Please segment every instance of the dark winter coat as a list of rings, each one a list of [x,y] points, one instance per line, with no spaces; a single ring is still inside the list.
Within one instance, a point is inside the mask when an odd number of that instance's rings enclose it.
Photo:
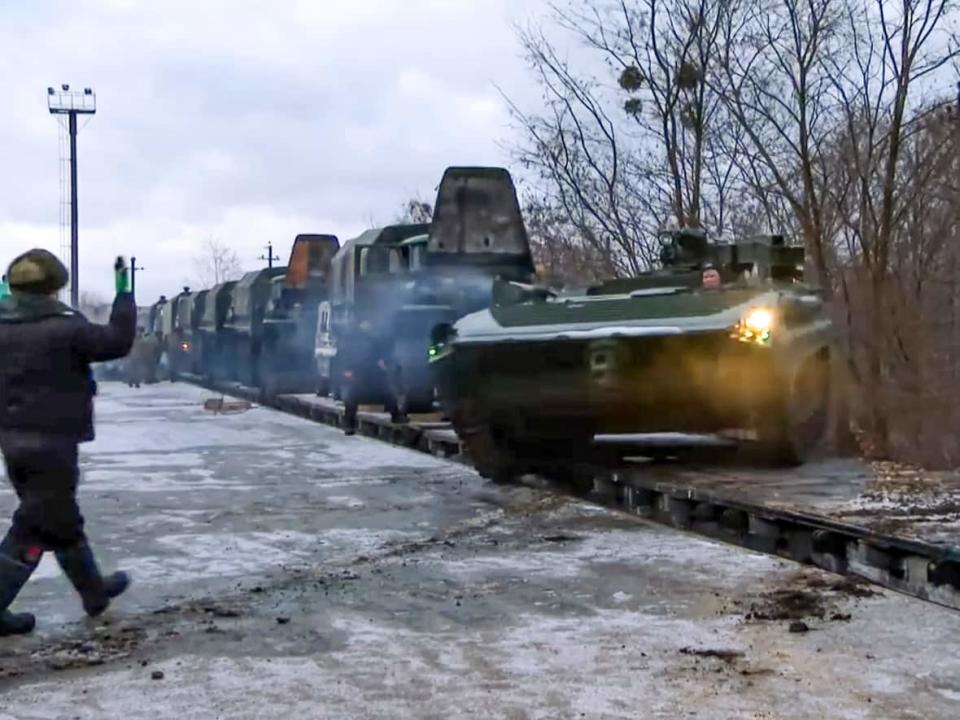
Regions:
[[[0,301],[0,431],[26,431],[54,435],[78,442],[93,438],[93,397],[96,387],[89,363],[121,358],[130,351],[136,331],[136,307],[131,294],[121,292],[114,302],[109,323],[105,325],[91,324],[82,314],[47,296],[17,293]]]

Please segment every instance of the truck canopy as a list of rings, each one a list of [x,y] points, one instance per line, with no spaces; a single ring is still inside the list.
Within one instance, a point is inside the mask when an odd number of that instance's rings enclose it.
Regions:
[[[439,186],[429,235],[428,250],[428,262],[432,264],[444,264],[461,262],[475,264],[484,260],[501,263],[508,259],[514,263],[518,258],[533,270],[532,259],[527,235],[513,181],[507,169],[492,167],[448,167]]]

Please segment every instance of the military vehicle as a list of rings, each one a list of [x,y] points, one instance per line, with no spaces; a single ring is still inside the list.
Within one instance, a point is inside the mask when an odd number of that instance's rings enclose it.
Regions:
[[[261,333],[264,315],[274,279],[280,278],[286,274],[287,267],[273,267],[245,273],[233,288],[232,299],[223,324],[218,333],[218,342],[224,355],[229,356],[232,361],[227,372],[229,377],[251,387],[257,386],[261,345]]]
[[[433,218],[427,235],[411,238],[400,244],[406,269],[404,304],[395,309],[393,353],[389,367],[392,389],[401,414],[432,409],[436,387],[427,355],[432,329],[490,305],[494,278],[528,283],[535,275],[529,244],[511,176],[505,169],[484,167],[453,167],[447,169],[438,188]]]
[[[427,412],[433,409],[435,390],[427,354],[432,328],[489,305],[494,277],[528,282],[533,274],[533,262],[510,173],[501,168],[453,167],[446,169],[438,189],[433,218],[429,225],[399,226],[370,231],[345,245],[332,262],[331,299],[320,307],[317,346],[318,371],[322,388],[342,396],[348,388],[364,403],[383,404],[401,421],[408,412]]]
[[[428,226],[424,224],[401,224],[372,229],[344,243],[330,261],[330,296],[319,305],[315,347],[318,394],[328,393],[351,402],[392,405],[385,362],[392,336],[393,310],[402,299],[403,257],[399,245],[408,238],[424,234]]]
[[[192,371],[191,346],[188,336],[192,334],[192,313],[196,293],[191,293],[189,287],[184,287],[182,292],[169,301],[168,309],[163,315],[162,323],[163,341],[163,349],[167,356],[167,360],[170,380],[175,381],[184,373]]]
[[[203,304],[203,311],[197,323],[195,333],[195,350],[199,355],[199,364],[200,374],[211,380],[225,380],[235,376],[235,358],[231,355],[229,343],[222,342],[224,325],[231,310],[233,291],[238,281],[232,280],[220,283],[209,290]]]
[[[300,234],[295,237],[285,275],[272,278],[269,298],[263,316],[260,335],[257,379],[263,395],[269,398],[281,393],[297,393],[314,391],[317,385],[314,361],[314,351],[319,303],[328,295],[328,273],[332,259],[340,247],[337,236],[317,234]]]
[[[178,350],[171,362],[176,364],[178,371],[187,372],[197,375],[202,375],[202,365],[201,342],[199,338],[199,326],[205,310],[209,289],[205,289],[190,294],[187,298],[180,298],[181,308],[178,312],[179,336],[179,343]],[[185,302],[188,307],[182,307]]]
[[[146,334],[154,335],[158,336],[162,335],[163,319],[164,314],[168,306],[168,300],[165,295],[161,295],[156,303],[150,306],[147,318],[147,322],[144,330]]]
[[[727,245],[709,243],[702,232],[683,230],[664,234],[661,255],[663,267],[630,279],[613,280],[581,292],[559,295],[546,288],[499,282],[490,308],[434,330],[430,352],[443,403],[480,473],[496,480],[508,480],[526,472],[555,469],[591,455],[597,443],[661,432],[716,434],[732,430],[742,439],[746,433],[777,463],[799,464],[824,433],[828,405],[832,327],[821,292],[803,283],[803,249],[787,246],[781,236],[770,236]],[[715,271],[721,275],[715,288],[704,282]]]

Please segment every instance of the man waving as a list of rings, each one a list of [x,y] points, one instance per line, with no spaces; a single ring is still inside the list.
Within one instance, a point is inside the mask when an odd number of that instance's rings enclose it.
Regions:
[[[123,571],[102,577],[84,532],[84,523],[76,498],[78,475],[78,443],[93,439],[93,397],[96,390],[90,363],[120,358],[130,351],[136,328],[136,306],[128,287],[128,273],[121,257],[114,266],[117,292],[108,325],[91,324],[81,314],[58,301],[55,294],[68,283],[69,273],[53,254],[37,248],[17,257],[6,272],[11,295],[0,299],[0,445],[9,478],[20,501],[8,532],[0,543],[0,636],[30,632],[35,624],[34,615],[7,610],[47,550],[55,553],[58,563],[79,594],[90,617],[103,613],[111,599],[126,590],[130,579]]]

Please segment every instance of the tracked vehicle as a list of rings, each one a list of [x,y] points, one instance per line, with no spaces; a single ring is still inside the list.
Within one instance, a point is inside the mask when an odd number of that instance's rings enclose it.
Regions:
[[[484,476],[503,480],[556,465],[569,465],[593,452],[597,444],[652,433],[731,433],[756,442],[775,463],[801,463],[823,435],[827,415],[833,330],[821,292],[803,283],[803,249],[787,246],[781,236],[768,236],[728,245],[710,244],[702,231],[680,230],[663,235],[660,268],[634,278],[613,280],[580,292],[558,295],[545,288],[498,282],[491,307],[435,330],[430,351],[443,403],[477,467]]]

